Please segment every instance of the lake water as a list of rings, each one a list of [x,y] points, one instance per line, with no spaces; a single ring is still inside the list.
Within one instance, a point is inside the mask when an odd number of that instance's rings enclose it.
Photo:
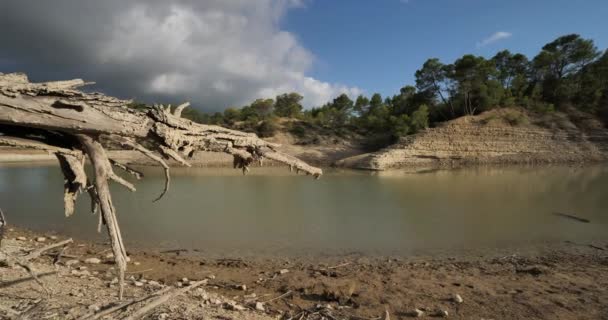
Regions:
[[[151,203],[162,189],[163,179],[161,169],[143,168],[146,178],[137,182],[138,192],[132,193],[114,184],[112,189],[122,231],[127,244],[152,247],[198,249],[205,253],[260,254],[272,254],[354,252],[389,254],[442,250],[488,248],[535,243],[570,241],[582,243],[608,239],[608,166],[594,166],[582,168],[555,167],[533,168],[480,168],[412,174],[395,171],[380,173],[330,170],[319,180],[293,174],[282,168],[253,168],[247,177],[232,169],[178,168],[172,170],[172,184],[169,193],[159,202]],[[11,224],[44,231],[53,230],[84,239],[102,239],[96,232],[97,218],[90,213],[88,194],[81,195],[75,216],[65,219],[63,212],[63,178],[57,165],[0,165],[0,205]],[[592,223],[583,223],[557,216],[552,212],[562,212],[589,219]]]

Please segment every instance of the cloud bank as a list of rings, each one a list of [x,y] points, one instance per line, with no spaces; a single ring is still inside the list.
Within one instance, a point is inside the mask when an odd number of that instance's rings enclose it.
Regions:
[[[307,75],[314,64],[314,55],[301,45],[293,34],[280,29],[280,21],[290,9],[303,6],[303,0],[177,0],[155,1],[135,0],[131,1],[115,0],[92,1],[76,0],[59,0],[51,1],[22,0],[0,2],[0,31],[3,41],[0,57],[0,72],[13,71],[25,71],[35,80],[50,80],[78,77],[97,82],[99,88],[111,94],[151,101],[180,102],[188,99],[201,110],[220,110],[230,106],[241,106],[259,97],[272,97],[280,93],[296,91],[305,95],[305,106],[318,106],[343,92],[353,96],[361,92],[358,88],[325,82]]]
[[[503,31],[499,31],[497,32],[477,43],[476,46],[479,48],[498,42],[498,41],[512,37],[512,33],[507,32]]]

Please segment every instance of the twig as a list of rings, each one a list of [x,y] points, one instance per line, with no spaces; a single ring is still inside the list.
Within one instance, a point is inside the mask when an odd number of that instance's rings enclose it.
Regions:
[[[263,303],[268,303],[285,297],[292,294],[292,291],[290,290],[285,293],[277,297],[270,299],[266,301],[261,302]]]
[[[144,316],[158,306],[166,302],[170,299],[174,297],[185,293],[195,288],[207,283],[207,281],[203,280],[194,283],[189,286],[179,289],[174,290],[166,293],[160,296],[148,304],[136,311],[130,316],[125,318],[124,320],[135,320],[140,318]]]
[[[590,220],[582,218],[573,215],[557,212],[553,212],[554,215],[566,218],[577,221],[583,223],[590,223]]]
[[[122,309],[126,308],[132,305],[146,300],[154,296],[165,293],[173,287],[166,287],[149,295],[132,300],[101,311],[97,313],[89,313],[82,316],[77,320],[95,320],[115,312]]]
[[[146,269],[137,271],[133,271],[125,272],[127,274],[133,274],[142,273],[146,272],[151,271],[154,269],[152,268],[148,268],[150,269]]]
[[[342,264],[326,268],[329,269],[334,269],[346,266],[351,264],[351,262],[345,262],[347,263],[342,263]]]

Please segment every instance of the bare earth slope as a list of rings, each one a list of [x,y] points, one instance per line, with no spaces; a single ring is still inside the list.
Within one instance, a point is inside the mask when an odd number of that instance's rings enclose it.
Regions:
[[[398,143],[376,152],[343,159],[335,163],[339,166],[362,169],[381,170],[396,168],[443,168],[469,164],[527,164],[550,163],[578,163],[602,161],[608,159],[608,131],[597,121],[582,114],[567,115],[559,112],[543,115],[535,115],[516,109],[497,109],[475,116],[462,117],[417,134],[405,137]]]

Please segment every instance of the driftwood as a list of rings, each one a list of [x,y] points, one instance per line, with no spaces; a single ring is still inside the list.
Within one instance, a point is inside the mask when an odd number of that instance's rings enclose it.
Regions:
[[[122,299],[127,257],[109,187],[109,181],[117,183],[134,192],[135,186],[115,173],[113,165],[140,178],[136,171],[118,163],[109,157],[100,141],[106,141],[118,144],[127,149],[137,150],[163,167],[166,176],[165,185],[159,199],[169,190],[169,167],[165,159],[172,159],[185,166],[190,166],[187,160],[195,151],[208,151],[228,153],[234,157],[234,167],[247,172],[251,163],[266,158],[282,163],[299,172],[318,177],[323,173],[320,169],[310,166],[296,158],[277,151],[277,145],[259,139],[255,134],[245,133],[216,126],[199,124],[180,117],[181,113],[189,104],[183,104],[172,110],[170,106],[157,105],[144,111],[135,110],[127,106],[132,102],[96,93],[84,92],[77,89],[88,84],[79,79],[41,83],[30,83],[25,74],[0,74],[0,145],[46,151],[56,155],[65,178],[64,191],[65,216],[73,215],[75,202],[80,194],[86,192],[90,195],[93,213],[99,212],[99,229],[104,223],[110,237],[112,249],[119,273],[119,298]],[[87,157],[94,168],[93,180],[85,173],[84,166]]]
[[[193,283],[186,287],[178,289],[165,293],[153,300],[148,304],[137,310],[131,315],[125,318],[124,320],[133,320],[140,319],[155,308],[165,303],[172,298],[181,295],[198,287],[207,283],[206,279],[198,282]]]

